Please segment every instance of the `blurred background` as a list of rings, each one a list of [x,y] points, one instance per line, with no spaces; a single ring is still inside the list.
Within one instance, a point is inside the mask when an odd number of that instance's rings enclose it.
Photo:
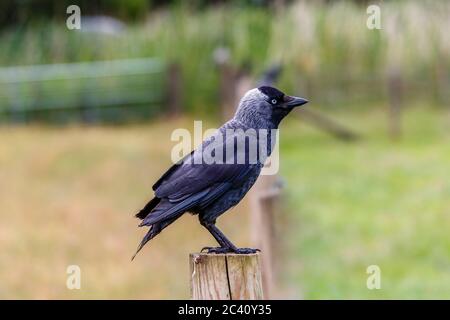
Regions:
[[[275,184],[282,186],[271,208],[269,226],[256,226],[270,229],[270,297],[296,299],[450,298],[450,34],[450,3],[446,1],[208,1],[100,0],[94,1],[2,0],[0,10],[0,298],[103,298],[172,299],[189,297],[188,254],[215,242],[193,217],[186,215],[153,240],[132,263],[130,259],[144,232],[133,217],[152,195],[151,186],[170,164],[171,132],[179,127],[193,131],[193,120],[204,120],[204,128],[218,127],[229,116],[242,92],[262,82],[273,83],[287,93],[308,98],[311,102],[284,122],[280,132],[280,171]],[[248,198],[218,221],[219,227],[243,248],[259,242],[254,216],[261,214]],[[81,270],[81,290],[69,290],[66,286],[68,265],[78,265]],[[369,265],[377,265],[381,271],[381,289],[369,290],[366,285]],[[380,7],[381,29],[367,28],[368,6],[374,3]],[[81,8],[81,29],[68,29],[73,11],[65,11],[74,3]]]

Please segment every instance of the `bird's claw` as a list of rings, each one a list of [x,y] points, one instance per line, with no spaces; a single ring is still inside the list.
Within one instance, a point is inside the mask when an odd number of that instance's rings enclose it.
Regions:
[[[201,252],[207,251],[207,253],[211,253],[220,254],[233,252],[234,251],[230,248],[224,247],[203,247],[201,250]]]
[[[261,251],[260,249],[246,248],[237,248],[219,247],[202,247],[201,252],[207,251],[207,253],[223,254],[226,253],[245,254],[253,254]]]
[[[260,249],[248,248],[237,248],[234,252],[234,253],[239,254],[254,254],[261,251]]]

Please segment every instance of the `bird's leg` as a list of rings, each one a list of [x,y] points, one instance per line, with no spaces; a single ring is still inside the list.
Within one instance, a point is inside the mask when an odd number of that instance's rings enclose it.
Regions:
[[[200,221],[202,225],[203,226],[208,230],[218,243],[219,243],[220,247],[205,247],[200,251],[207,250],[209,254],[210,253],[222,253],[233,252],[237,249],[235,245],[229,240],[225,237],[225,236],[213,223],[202,221]]]
[[[217,227],[214,223],[210,223],[201,221],[201,224],[211,233],[218,243],[219,243],[220,247],[205,247],[200,251],[208,250],[208,253],[224,253],[231,252],[239,254],[243,254],[256,253],[260,249],[244,248],[237,248]]]

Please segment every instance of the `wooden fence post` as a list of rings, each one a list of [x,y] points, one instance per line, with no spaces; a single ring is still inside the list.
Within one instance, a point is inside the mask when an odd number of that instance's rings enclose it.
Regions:
[[[260,254],[222,254],[192,253],[190,256],[190,268],[191,280],[190,284],[191,290],[191,299],[198,300],[258,300],[263,299],[263,293],[260,262]]]
[[[236,70],[227,62],[223,62],[219,67],[219,75],[220,79],[219,82],[219,91],[221,106],[222,118],[227,120],[231,118],[235,112],[236,90]]]
[[[252,244],[261,250],[261,270],[264,295],[267,300],[276,297],[276,271],[275,260],[276,253],[275,242],[276,234],[274,216],[278,199],[281,193],[278,175],[261,175],[258,179],[254,186],[249,192],[250,204],[250,219],[251,229],[250,229]],[[254,87],[254,82],[250,75],[242,72],[235,82],[236,98],[242,97],[247,91]],[[273,81],[277,78],[281,70],[281,66],[275,65],[266,71],[258,85],[273,85]],[[234,105],[239,105],[239,100],[235,99]]]
[[[253,189],[250,193],[251,215],[251,239],[255,246],[261,250],[262,271],[263,286],[266,300],[276,297],[276,285],[277,281],[276,276],[277,275],[275,262],[277,249],[275,243],[276,234],[275,225],[275,214],[281,191],[278,181],[279,177],[276,175],[264,175],[259,177]]]
[[[400,70],[394,66],[388,74],[387,88],[389,99],[389,130],[390,136],[393,140],[400,139],[402,131],[401,124],[402,104],[402,100],[403,82]]]
[[[167,111],[170,116],[175,116],[181,113],[182,95],[183,88],[182,81],[181,69],[179,65],[175,63],[171,63],[168,67],[167,86],[167,104],[168,108]]]

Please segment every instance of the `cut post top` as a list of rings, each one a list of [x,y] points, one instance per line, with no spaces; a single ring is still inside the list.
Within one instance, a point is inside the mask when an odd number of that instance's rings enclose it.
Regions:
[[[245,254],[225,253],[227,254],[201,253],[190,253],[190,260],[191,282],[191,298],[195,300],[256,300],[263,299],[263,293],[261,276],[260,253]]]

